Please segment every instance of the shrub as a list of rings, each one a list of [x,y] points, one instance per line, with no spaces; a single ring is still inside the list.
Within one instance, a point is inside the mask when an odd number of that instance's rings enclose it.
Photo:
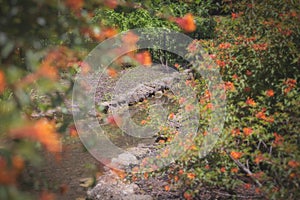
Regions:
[[[284,198],[291,199],[296,199],[300,197],[299,189],[300,156],[299,141],[299,73],[299,35],[299,5],[294,2],[278,1],[254,1],[251,5],[244,0],[238,3],[225,5],[226,9],[232,9],[231,16],[216,17],[217,24],[216,31],[216,37],[212,39],[195,41],[209,53],[219,67],[227,92],[227,112],[225,125],[218,143],[210,154],[200,160],[198,153],[205,135],[210,134],[202,130],[195,141],[199,148],[190,149],[185,157],[173,166],[166,170],[173,175],[179,176],[179,178],[188,190],[189,195],[196,195],[202,185],[217,186],[233,192],[241,188],[245,190],[255,190],[256,194],[272,199]],[[196,49],[189,54],[191,57],[201,52]],[[201,60],[193,65],[197,67],[201,65]],[[205,121],[199,123],[205,125]]]

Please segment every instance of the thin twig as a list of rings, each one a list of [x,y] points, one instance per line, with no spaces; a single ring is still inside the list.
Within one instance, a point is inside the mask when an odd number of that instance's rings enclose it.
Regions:
[[[251,177],[252,180],[260,187],[262,187],[262,185],[253,175],[253,173],[248,169],[250,168],[248,168],[238,160],[234,159],[228,152],[227,150],[224,150],[226,153],[238,166],[240,168]]]
[[[262,142],[261,139],[258,144],[257,149],[258,151],[260,148],[260,146]]]
[[[273,141],[270,147],[269,155],[271,156],[272,152],[272,149]]]

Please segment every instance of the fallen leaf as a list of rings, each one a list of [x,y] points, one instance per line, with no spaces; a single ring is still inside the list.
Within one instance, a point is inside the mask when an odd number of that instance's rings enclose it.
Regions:
[[[78,181],[80,181],[80,186],[83,187],[87,188],[92,186],[94,184],[95,180],[94,178],[89,177],[87,178],[82,178]]]

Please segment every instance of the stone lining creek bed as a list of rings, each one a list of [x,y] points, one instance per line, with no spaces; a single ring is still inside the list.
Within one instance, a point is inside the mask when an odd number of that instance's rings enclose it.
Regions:
[[[113,82],[113,80],[105,75],[101,75],[99,79],[95,100],[97,105],[99,105],[106,111],[106,115],[103,114],[97,115],[100,123],[110,139],[114,144],[122,148],[125,148],[127,152],[122,153],[115,157],[110,161],[125,171],[130,170],[134,166],[139,164],[143,158],[151,154],[155,154],[159,134],[155,134],[152,138],[136,138],[125,133],[118,127],[114,127],[106,123],[103,119],[114,111],[119,114],[122,113],[122,108],[129,109],[130,116],[137,125],[143,120],[147,118],[147,110],[145,106],[144,100],[147,99],[147,104],[154,104],[160,101],[166,102],[162,105],[166,108],[167,112],[165,114],[167,119],[168,114],[177,109],[173,110],[176,106],[172,98],[172,91],[169,90],[173,83],[177,83],[183,78],[179,76],[184,75],[184,83],[188,76],[190,71],[188,69],[181,74],[175,71],[169,72],[164,72],[165,68],[157,69],[148,71],[146,80],[141,80],[145,73],[143,70],[137,70],[130,74],[126,78],[126,71],[121,72],[122,78],[117,82]],[[96,186],[88,191],[88,199],[101,200],[112,199],[116,200],[137,199],[141,200],[160,199],[180,199],[180,192],[173,191],[166,192],[163,188],[167,183],[165,177],[156,178],[152,178],[147,181],[140,180],[139,182],[133,183],[123,182],[118,175],[108,168],[105,168],[104,175],[98,178]],[[180,126],[179,121],[174,120],[166,122],[177,129]],[[113,97],[113,92],[116,92],[117,96]],[[159,73],[157,70],[163,70]],[[118,84],[122,86],[118,88]],[[161,75],[159,78],[157,74]]]
[[[179,73],[175,71],[164,71],[164,68],[147,71],[147,80],[142,78],[145,74],[143,70],[137,70],[133,73],[124,78],[124,74],[128,73],[132,69],[127,69],[120,72],[121,79],[119,81],[104,74],[99,73],[94,76],[88,76],[90,85],[97,86],[95,97],[95,105],[103,108],[107,112],[91,113],[84,117],[84,120],[97,117],[99,124],[104,131],[106,136],[117,146],[128,151],[117,155],[110,161],[119,165],[125,170],[130,170],[133,166],[138,164],[143,158],[150,154],[155,154],[157,142],[160,136],[156,134],[149,138],[139,138],[128,135],[118,127],[109,125],[105,119],[114,112],[122,113],[123,108],[128,109],[133,122],[139,125],[142,120],[147,118],[148,114],[147,106],[156,104],[158,102],[163,103],[166,110],[165,117],[171,112],[176,112],[172,91],[169,86],[180,79]],[[32,169],[24,173],[22,187],[29,190],[29,186],[35,185],[32,194],[38,194],[39,188],[44,186],[33,176],[34,173],[54,184],[45,187],[57,195],[58,199],[84,199],[86,195],[86,186],[91,186],[91,183],[83,187],[82,178],[91,177],[95,171],[100,171],[102,175],[96,180],[95,186],[89,189],[87,195],[89,199],[112,199],[116,200],[129,199],[138,199],[142,200],[157,199],[178,199],[180,195],[179,192],[173,191],[166,192],[163,188],[167,183],[164,177],[156,178],[151,178],[147,181],[141,180],[135,183],[124,183],[116,174],[93,158],[80,142],[79,138],[71,139],[67,136],[63,145],[62,162],[56,162],[54,157],[46,153],[43,155],[46,159],[41,171],[32,167]],[[35,117],[51,115],[61,112],[59,110],[51,110],[51,113],[37,113]],[[179,128],[180,124],[177,120],[168,120],[168,125]],[[122,94],[112,99],[117,84],[121,84],[122,88],[118,88],[116,94]],[[65,103],[68,109],[68,113],[71,114],[71,101],[67,100]],[[182,73],[186,79],[190,76],[190,70],[187,70]],[[78,104],[73,107],[73,111],[80,111]],[[161,75],[157,81],[157,73]],[[68,188],[62,193],[63,187]],[[132,80],[126,85],[128,79]]]

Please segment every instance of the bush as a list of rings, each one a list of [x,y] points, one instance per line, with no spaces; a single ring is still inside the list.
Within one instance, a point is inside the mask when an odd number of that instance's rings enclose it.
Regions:
[[[279,1],[255,1],[251,4],[241,0],[238,4],[227,4],[224,8],[233,10],[231,16],[216,17],[217,24],[216,31],[216,37],[210,40],[200,40],[195,43],[204,47],[219,67],[227,92],[227,112],[225,125],[218,143],[210,154],[200,160],[198,155],[203,139],[208,133],[203,130],[195,141],[197,147],[189,150],[186,158],[181,159],[178,163],[166,170],[174,177],[179,178],[188,190],[188,199],[195,195],[202,185],[217,186],[232,191],[233,197],[238,188],[254,191],[259,195],[272,199],[296,199],[300,197],[299,186],[300,161],[299,136],[299,72],[299,48],[299,5],[293,2]],[[189,54],[189,56],[197,55],[200,51],[196,49]],[[200,85],[196,83],[196,90],[201,91]],[[200,61],[193,66],[202,65]],[[199,123],[204,125],[208,122],[203,121]],[[208,109],[213,111],[214,107]]]
[[[210,17],[208,13],[212,6],[211,2],[198,1],[193,3],[177,1],[168,1],[164,2],[160,1],[147,1],[142,4],[137,3],[138,10],[131,7],[119,7],[115,10],[109,9],[98,9],[93,19],[93,23],[96,24],[100,22],[107,26],[113,25],[113,26],[121,31],[125,31],[138,28],[151,28],[156,27],[165,28],[176,31],[182,31],[175,23],[170,20],[173,17],[182,17],[189,12],[197,16],[194,19],[196,23],[196,30],[190,33],[185,33],[191,37],[199,39],[210,38],[214,35],[214,28],[216,24],[212,17]],[[164,60],[168,60],[168,64],[171,66],[178,62],[183,62],[182,58],[178,58],[178,56],[172,54],[161,50],[154,50],[150,50],[154,62],[157,63],[163,62],[161,56],[164,55]]]

